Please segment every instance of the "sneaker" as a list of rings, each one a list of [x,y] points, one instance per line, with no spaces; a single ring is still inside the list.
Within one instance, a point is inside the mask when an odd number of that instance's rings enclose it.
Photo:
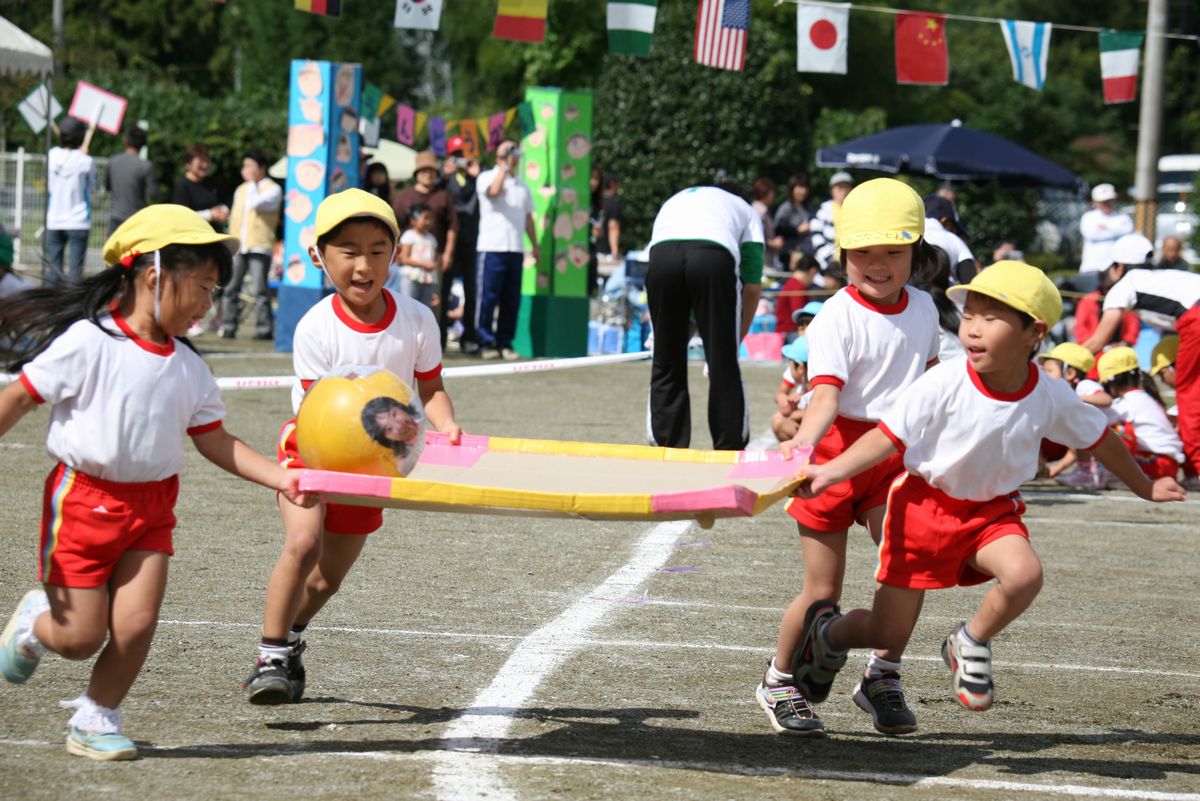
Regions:
[[[480,358],[490,360],[497,360],[502,359],[503,355],[502,351],[493,347],[482,347],[478,354]]]
[[[48,598],[41,588],[28,591],[19,603],[0,636],[0,671],[9,682],[16,684],[24,683],[34,672],[44,652],[44,648],[39,645],[21,645],[17,644],[30,632],[37,617],[49,608]]]
[[[836,674],[845,664],[848,651],[836,651],[830,648],[821,632],[826,625],[841,617],[837,604],[830,600],[821,600],[812,604],[805,615],[804,634],[800,647],[793,656],[792,673],[800,690],[811,703],[822,703],[828,696]]]
[[[507,348],[501,350],[501,358],[506,361],[515,361],[519,360],[523,357],[514,350]]]
[[[872,716],[876,730],[884,734],[894,735],[914,732],[918,728],[915,715],[907,706],[900,679],[899,674],[894,672],[885,672],[876,678],[862,677],[855,689],[853,699],[857,706]]]
[[[478,355],[481,349],[479,344],[475,342],[467,340],[460,340],[459,343],[461,351],[464,355]]]
[[[1099,466],[1095,461],[1080,464],[1065,473],[1061,474],[1054,479],[1058,484],[1077,489],[1105,489],[1106,483],[1105,479],[1100,475]]]
[[[293,702],[298,703],[303,697],[306,685],[306,673],[302,659],[302,655],[306,649],[306,641],[300,640],[292,644],[288,657],[286,668],[292,686]]]
[[[824,726],[815,710],[804,696],[794,686],[768,686],[764,681],[759,684],[756,690],[756,700],[767,716],[773,729],[778,733],[804,737],[824,737]]]
[[[250,703],[258,705],[274,705],[290,703],[298,699],[286,662],[278,659],[264,661],[260,657],[256,662],[254,672],[241,684]]]
[[[984,711],[991,707],[994,701],[994,688],[991,670],[991,651],[989,645],[977,645],[967,639],[964,633],[965,623],[950,632],[942,646],[942,659],[952,671],[951,685],[953,693],[961,705],[972,711]]]
[[[137,757],[138,751],[132,740],[118,733],[106,732],[89,733],[72,726],[70,726],[66,742],[67,751],[71,754],[101,761],[129,760]]]

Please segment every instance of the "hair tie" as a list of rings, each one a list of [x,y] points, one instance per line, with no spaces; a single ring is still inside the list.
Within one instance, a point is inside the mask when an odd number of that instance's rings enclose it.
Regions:
[[[141,255],[141,251],[134,250],[118,261],[118,262],[123,268],[128,270],[132,268],[133,263],[136,258]]]

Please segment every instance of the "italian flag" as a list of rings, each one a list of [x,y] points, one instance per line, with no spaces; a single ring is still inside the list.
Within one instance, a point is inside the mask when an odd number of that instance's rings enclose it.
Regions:
[[[650,54],[653,34],[656,18],[657,0],[610,0],[607,5],[607,23],[610,53],[646,56]]]
[[[1111,104],[1131,102],[1136,99],[1137,87],[1136,88],[1140,50],[1144,37],[1143,33],[1108,30],[1102,30],[1099,35],[1101,69],[1104,103]]]

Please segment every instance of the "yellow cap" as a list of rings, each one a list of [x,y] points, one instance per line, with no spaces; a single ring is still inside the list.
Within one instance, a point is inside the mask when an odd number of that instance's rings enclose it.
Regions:
[[[1097,361],[1097,368],[1101,382],[1106,382],[1119,375],[1139,369],[1138,357],[1133,348],[1122,346],[1106,351],[1100,355]]]
[[[1037,360],[1053,359],[1061,361],[1065,365],[1073,367],[1083,373],[1089,373],[1095,364],[1095,357],[1088,349],[1079,344],[1066,342],[1058,345],[1048,352],[1037,356]]]
[[[106,264],[113,266],[120,264],[129,268],[136,256],[154,252],[168,245],[196,245],[223,243],[232,255],[237,253],[241,243],[236,236],[219,233],[194,211],[182,205],[168,204],[157,204],[143,208],[124,221],[107,240],[103,249],[103,257]]]
[[[1156,377],[1162,370],[1176,363],[1179,345],[1179,336],[1175,334],[1170,334],[1162,337],[1152,350],[1150,374]]]
[[[879,178],[862,183],[850,191],[842,202],[837,221],[837,245],[842,249],[854,249],[889,244],[915,244],[923,235],[925,227],[925,214],[923,201],[911,187],[895,179]]]
[[[949,288],[948,294],[974,292],[990,297],[1051,326],[1058,322],[1062,313],[1062,298],[1057,288],[1041,269],[1018,261],[1002,260],[988,267],[979,273],[966,285],[956,285]]]
[[[351,188],[328,196],[320,203],[316,215],[315,232],[318,239],[345,221],[355,217],[368,217],[377,219],[391,230],[394,238],[399,238],[399,226],[393,209],[387,202],[375,195],[356,188]]]

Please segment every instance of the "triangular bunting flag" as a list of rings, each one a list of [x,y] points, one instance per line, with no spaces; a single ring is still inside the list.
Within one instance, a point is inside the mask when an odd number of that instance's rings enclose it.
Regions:
[[[1050,23],[1040,23],[1017,20],[1001,20],[999,24],[1012,62],[1014,80],[1038,91],[1043,88],[1052,27]]]
[[[416,112],[413,130],[414,139],[421,134],[429,118],[427,113],[423,112]]]
[[[394,18],[394,27],[425,30],[438,30],[442,13],[443,0],[397,0]]]
[[[517,110],[516,107],[510,107],[505,113],[505,119],[504,124],[506,129],[511,125],[516,115]]]
[[[946,85],[948,81],[948,53],[943,16],[929,13],[901,13],[896,16],[895,39],[895,55],[897,83],[906,84],[925,84]]]
[[[499,0],[499,4],[493,34],[495,38],[536,43],[544,42],[545,34],[548,0]]]
[[[381,117],[393,106],[396,104],[396,99],[386,93],[382,96],[375,116]]]
[[[1101,71],[1103,87],[1104,104],[1113,104],[1131,102],[1136,99],[1138,70],[1140,50],[1144,37],[1143,33],[1109,30],[1102,30],[1099,35]]]
[[[847,74],[846,58],[848,43],[849,4],[833,5],[814,5],[800,2],[797,6],[797,71],[804,72]]]
[[[532,103],[528,101],[523,101],[517,108],[517,114],[522,134],[522,138],[528,136],[536,130],[537,126]]]
[[[645,56],[650,54],[653,35],[656,20],[657,0],[610,0],[607,4],[607,21],[609,48],[609,53]]]

